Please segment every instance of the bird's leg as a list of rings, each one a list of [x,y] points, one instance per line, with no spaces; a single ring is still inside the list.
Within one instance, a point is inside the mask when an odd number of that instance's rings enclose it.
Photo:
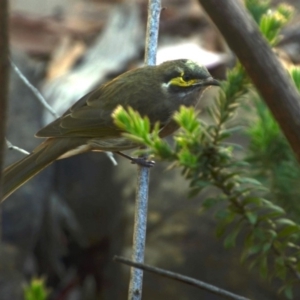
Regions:
[[[115,153],[130,160],[132,164],[136,164],[144,167],[148,167],[149,168],[154,166],[156,161],[148,160],[144,157],[132,157],[119,151],[118,151],[116,152]]]

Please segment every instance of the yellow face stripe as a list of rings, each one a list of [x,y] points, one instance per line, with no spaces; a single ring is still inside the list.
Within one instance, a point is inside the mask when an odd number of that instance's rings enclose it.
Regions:
[[[177,77],[170,80],[169,84],[177,86],[186,87],[192,86],[193,85],[199,81],[200,80],[194,79],[190,79],[186,81],[183,78],[184,73],[181,74],[181,75]]]

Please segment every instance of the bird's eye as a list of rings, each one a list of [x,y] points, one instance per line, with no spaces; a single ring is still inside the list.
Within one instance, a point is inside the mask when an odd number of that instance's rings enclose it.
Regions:
[[[192,78],[188,75],[184,74],[182,77],[182,79],[186,82],[190,81],[191,79]]]

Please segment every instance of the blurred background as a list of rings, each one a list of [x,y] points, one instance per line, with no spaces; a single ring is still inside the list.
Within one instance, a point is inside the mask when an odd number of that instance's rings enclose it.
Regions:
[[[114,255],[131,256],[131,251],[136,174],[136,167],[117,156],[118,166],[114,166],[105,154],[90,153],[56,162],[17,191],[2,206],[2,234],[4,242],[0,247],[0,300],[22,300],[24,286],[34,277],[44,277],[49,293],[49,299],[62,300],[127,299],[129,268],[111,261]],[[32,84],[41,91],[51,106],[60,114],[82,96],[98,85],[125,71],[143,65],[145,31],[147,15],[147,0],[122,1],[102,0],[85,1],[73,0],[11,0],[9,17],[11,58]],[[215,224],[213,212],[202,214],[201,203],[205,195],[191,199],[187,197],[188,186],[178,170],[167,170],[168,163],[158,162],[151,172],[149,211],[149,225],[147,235],[146,263],[187,275],[253,299],[283,299],[271,284],[261,279],[256,271],[250,271],[240,263],[240,245],[227,251],[215,236]],[[227,68],[234,64],[235,58],[196,0],[162,0],[159,46],[157,57],[158,63],[171,59],[190,58],[207,66],[215,78],[223,79]],[[7,139],[15,145],[30,151],[42,141],[33,137],[35,132],[54,118],[46,111],[12,69],[10,78],[9,113],[7,128]],[[216,300],[220,297],[170,280],[146,273],[144,277],[143,299],[199,299]],[[298,14],[284,32],[279,51],[284,61],[293,64],[300,64],[300,19]],[[5,166],[23,157],[21,153],[7,150]],[[210,89],[201,101],[200,108],[207,104],[216,90]],[[235,141],[246,146],[247,138],[238,135]],[[300,10],[300,2],[289,0],[290,4]],[[275,5],[282,1],[271,1]]]

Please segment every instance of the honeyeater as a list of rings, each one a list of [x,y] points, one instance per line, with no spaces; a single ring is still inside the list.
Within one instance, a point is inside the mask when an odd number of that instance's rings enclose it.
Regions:
[[[106,83],[99,86],[81,98],[60,117],[37,132],[36,136],[46,138],[39,146],[34,149],[30,155],[6,168],[3,173],[2,190],[2,201],[6,198],[23,184],[57,159],[63,158],[88,151],[109,151],[116,152],[140,146],[134,142],[125,138],[122,134],[122,130],[115,125],[112,114],[117,107],[121,105],[125,108],[130,107],[137,111],[142,116],[147,116],[152,125],[159,121],[161,129],[160,134],[162,138],[175,131],[178,127],[172,117],[181,105],[188,106],[195,106],[205,88],[212,85],[219,85],[218,81],[213,78],[205,67],[187,59],[179,59],[165,62],[156,66],[146,66],[126,72]]]

